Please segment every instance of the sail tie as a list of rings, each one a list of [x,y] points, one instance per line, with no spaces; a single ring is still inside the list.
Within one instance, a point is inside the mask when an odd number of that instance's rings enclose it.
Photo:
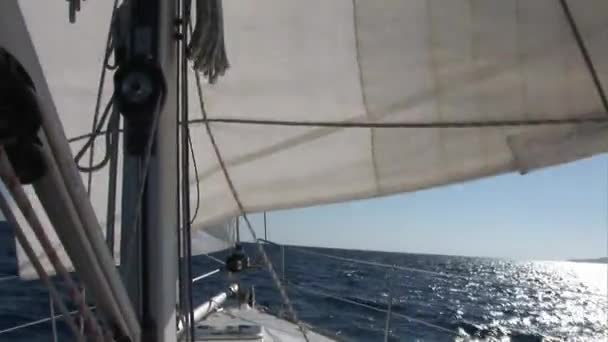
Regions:
[[[224,39],[222,0],[197,0],[196,7],[196,22],[195,26],[188,49],[188,58],[194,62],[194,69],[202,73],[208,80],[208,82],[212,84],[216,82],[218,77],[224,75],[229,66]]]

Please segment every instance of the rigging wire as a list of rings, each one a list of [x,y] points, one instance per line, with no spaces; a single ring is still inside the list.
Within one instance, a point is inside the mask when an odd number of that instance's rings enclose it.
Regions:
[[[604,109],[608,115],[608,100],[604,89],[590,54],[569,6],[567,0],[560,0],[560,4],[577,44],[593,82]]]
[[[21,226],[17,220],[4,194],[4,192],[0,191],[0,210],[13,229],[16,238],[22,248],[33,266],[40,279],[49,291],[49,294],[54,297],[60,310],[64,314],[68,312],[67,308],[61,296],[42,265],[36,253],[33,249],[28,239]],[[86,341],[80,332],[74,320],[69,316],[64,316],[67,324],[77,340],[82,342]],[[54,252],[52,250],[46,254],[52,259]],[[0,332],[1,333],[16,330],[14,329],[5,329]],[[73,289],[73,284],[68,282],[68,285]],[[10,184],[4,181],[5,186],[8,187]],[[39,239],[42,243],[44,249],[44,241]],[[77,292],[75,292],[76,297]]]
[[[208,121],[205,125],[206,130],[214,151],[222,170],[231,192],[240,212],[244,219],[248,229],[256,244],[266,266],[272,278],[275,285],[279,291],[283,301],[286,306],[291,317],[296,323],[304,339],[308,342],[309,340],[305,328],[299,320],[285,288],[281,282],[275,270],[273,265],[264,249],[263,245],[258,241],[257,236],[247,215],[244,207],[236,190],[220,152],[214,136],[211,131]],[[200,107],[203,120],[207,120],[207,115],[204,102],[201,80],[197,72],[194,72],[195,76]]]
[[[177,308],[178,314],[177,318],[179,327],[180,321],[186,328],[187,324],[187,315],[185,281],[184,269],[185,265],[184,245],[182,213],[182,207],[181,188],[182,184],[180,167],[181,163],[180,142],[180,134],[182,127],[176,124],[175,141],[175,154],[177,161],[175,166],[176,184],[176,203],[178,209],[176,215],[176,227],[177,253],[178,257],[177,264],[178,280],[177,278],[178,294],[178,304]],[[181,111],[181,103],[180,99],[182,90],[180,86],[181,74],[181,54],[182,50],[179,42],[175,46],[175,54],[176,58],[175,83],[176,84],[175,91],[175,111],[178,121]],[[176,1],[176,18],[180,18],[182,11],[181,9],[182,1]],[[178,19],[175,29],[177,38],[181,38],[181,21]],[[189,339],[189,334],[185,334],[186,339]]]
[[[118,0],[114,0],[107,36],[104,56],[101,67],[101,74],[99,79],[95,106],[92,124],[92,132],[97,133],[101,130],[107,117],[110,116],[107,132],[105,135],[105,154],[103,160],[94,166],[95,146],[96,137],[92,137],[79,152],[74,159],[77,167],[80,172],[87,173],[87,193],[90,198],[92,191],[92,179],[93,173],[103,169],[112,158],[111,181],[108,190],[108,218],[113,214],[110,210],[115,209],[116,177],[116,148],[112,145],[117,145],[118,135],[111,132],[115,126],[114,121],[119,122],[119,115],[117,111],[111,111],[113,96],[110,99],[103,114],[100,122],[99,118],[104,86],[110,58],[113,52],[112,33],[114,22],[118,7]],[[114,215],[111,220],[107,220],[106,241],[110,251],[113,257],[114,243]],[[80,165],[80,161],[88,147],[89,149],[88,167],[84,167]],[[86,301],[86,292],[83,286],[81,286],[83,300]],[[84,315],[81,318],[81,327],[84,332]],[[74,0],[77,4],[77,10],[80,10],[80,0]],[[71,21],[75,21],[75,14]]]

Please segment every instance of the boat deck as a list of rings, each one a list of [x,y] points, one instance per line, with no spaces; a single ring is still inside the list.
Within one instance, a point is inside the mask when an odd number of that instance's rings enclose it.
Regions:
[[[198,324],[196,328],[197,342],[226,341],[231,341],[235,342],[239,341],[250,342],[254,341],[293,342],[305,341],[297,325],[288,321],[256,309],[248,308],[229,308],[212,314],[206,319]],[[313,331],[307,329],[307,336],[309,341],[332,342],[336,340],[334,340]]]

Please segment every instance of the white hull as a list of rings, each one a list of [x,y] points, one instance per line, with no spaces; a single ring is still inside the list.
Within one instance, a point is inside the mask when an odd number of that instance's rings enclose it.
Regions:
[[[288,321],[277,317],[271,314],[260,311],[259,309],[244,306],[240,308],[228,308],[214,313],[197,325],[196,330],[197,335],[196,342],[226,341],[248,341],[299,342],[305,340],[297,324]],[[337,341],[328,337],[322,335],[307,328],[306,333],[309,341],[330,342]],[[242,333],[235,332],[230,334],[226,328],[231,327],[236,331],[241,324]],[[260,327],[259,333],[254,332],[258,329],[254,327]],[[209,333],[215,330],[218,334]]]

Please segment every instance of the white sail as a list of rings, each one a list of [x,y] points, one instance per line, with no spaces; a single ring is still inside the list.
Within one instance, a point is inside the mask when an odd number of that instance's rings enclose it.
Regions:
[[[221,223],[205,227],[204,229],[199,229],[192,232],[192,254],[194,255],[207,254],[227,249],[234,247],[236,241],[236,219],[230,219]]]
[[[251,2],[225,1],[224,10],[227,50],[231,65],[225,77],[205,89],[208,117],[215,118],[298,121],[453,122],[548,119],[606,115],[560,4],[557,0],[521,1],[422,0],[400,1],[274,1],[268,0]],[[252,125],[214,122],[209,125],[246,212],[305,206],[410,191],[514,171],[523,171],[563,163],[607,151],[606,124],[502,128],[325,128]],[[194,125],[197,151],[202,161],[201,186],[204,190],[200,222],[208,222],[236,213],[237,207],[203,127]],[[608,84],[607,1],[568,1],[603,85]]]
[[[560,4],[555,0],[451,0],[365,1],[341,0],[262,0],[224,2],[225,37],[231,68],[217,84],[204,86],[208,118],[298,121],[406,122],[411,123],[555,119],[606,115]],[[514,171],[522,172],[571,161],[606,151],[606,124],[546,126],[451,128],[344,128],[275,126],[213,122],[209,125],[240,201],[248,212],[297,207],[405,192]],[[89,133],[112,1],[86,2],[75,25],[68,24],[65,2],[21,0],[21,5],[54,100],[69,138]],[[192,204],[195,200],[197,178],[201,191],[200,207],[194,229],[222,221],[238,214],[238,207],[203,124],[191,124],[199,175],[192,177]],[[608,73],[608,3],[602,0],[568,1],[602,82],[606,85]],[[94,174],[92,200],[102,227],[106,216],[107,170]],[[193,120],[201,114],[192,76],[190,106]],[[104,146],[100,139],[96,153],[103,154]],[[81,147],[82,141],[72,144],[73,153]]]

